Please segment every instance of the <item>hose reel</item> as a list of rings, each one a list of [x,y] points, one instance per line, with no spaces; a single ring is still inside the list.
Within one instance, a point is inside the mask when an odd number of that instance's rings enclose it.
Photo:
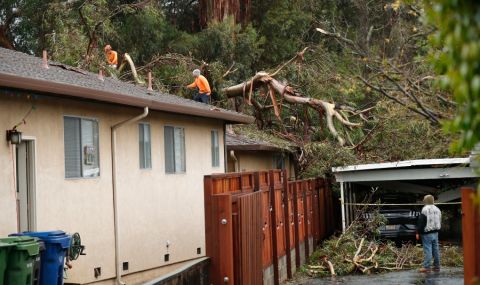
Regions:
[[[74,233],[72,236],[71,243],[70,247],[68,251],[68,259],[71,260],[76,260],[81,255],[86,255],[86,253],[84,253],[85,247],[85,246],[81,244],[81,238],[79,233]]]

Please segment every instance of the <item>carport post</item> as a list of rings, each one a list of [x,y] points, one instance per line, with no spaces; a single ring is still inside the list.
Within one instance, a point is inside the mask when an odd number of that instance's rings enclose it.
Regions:
[[[340,182],[341,198],[341,206],[342,224],[342,232],[345,232],[346,227],[345,212],[344,195],[344,182]]]

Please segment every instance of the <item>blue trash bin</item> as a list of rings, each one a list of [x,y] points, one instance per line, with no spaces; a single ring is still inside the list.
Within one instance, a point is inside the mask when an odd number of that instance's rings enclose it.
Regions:
[[[62,231],[48,231],[44,232],[24,232],[20,234],[13,234],[16,235],[22,235],[36,237],[43,241],[45,245],[45,250],[41,254],[41,259],[40,280],[39,285],[63,285],[64,264],[66,255],[71,242],[71,236]]]

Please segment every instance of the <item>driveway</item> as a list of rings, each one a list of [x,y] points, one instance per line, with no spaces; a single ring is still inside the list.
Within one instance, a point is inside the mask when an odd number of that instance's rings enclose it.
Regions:
[[[284,284],[287,285],[346,285],[375,285],[388,284],[395,285],[412,284],[417,285],[421,284],[432,285],[464,285],[463,276],[463,268],[442,268],[442,272],[429,273],[427,274],[419,273],[415,270],[401,271],[382,274],[377,274],[368,276],[364,275],[352,275],[333,278],[329,277],[328,278],[308,279],[301,278],[301,280],[293,280]]]

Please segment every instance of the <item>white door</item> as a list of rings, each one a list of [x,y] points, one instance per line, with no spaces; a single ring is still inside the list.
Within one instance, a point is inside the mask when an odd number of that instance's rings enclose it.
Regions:
[[[34,140],[27,140],[17,145],[16,150],[17,198],[18,232],[34,230],[35,216],[34,206],[35,200],[34,182],[35,177],[34,164]]]

